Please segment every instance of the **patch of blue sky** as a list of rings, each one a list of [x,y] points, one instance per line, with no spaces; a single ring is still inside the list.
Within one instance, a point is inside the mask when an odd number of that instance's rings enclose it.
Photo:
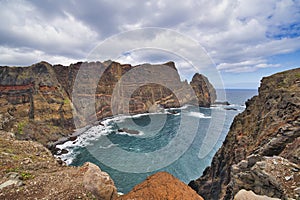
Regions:
[[[299,22],[297,22],[290,24],[286,25],[282,25],[275,27],[273,27],[269,30],[271,31],[266,32],[266,34],[267,38],[279,40],[285,38],[293,38],[300,37],[300,20],[299,18]]]

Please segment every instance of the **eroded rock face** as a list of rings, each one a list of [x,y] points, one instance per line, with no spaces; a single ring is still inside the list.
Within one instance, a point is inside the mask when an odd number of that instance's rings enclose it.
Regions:
[[[45,145],[50,141],[55,140],[63,135],[72,131],[74,127],[72,123],[72,111],[67,94],[57,79],[52,67],[49,63],[41,62],[28,67],[0,67],[0,117],[4,118],[5,123],[2,123],[0,129],[14,132],[18,138],[22,139],[37,140]]]
[[[252,190],[257,194],[281,199],[288,198],[300,198],[297,189],[300,185],[299,176],[299,167],[300,147],[299,143],[300,129],[300,69],[294,69],[267,77],[262,80],[259,90],[259,95],[254,97],[246,102],[246,108],[244,112],[235,117],[228,134],[222,146],[215,155],[210,166],[204,171],[203,176],[196,180],[188,184],[206,199],[232,199],[237,192],[242,189]]]
[[[41,62],[28,67],[0,67],[0,129],[16,133],[16,136],[21,139],[34,140],[38,141],[45,145],[49,142],[54,141],[73,132],[74,128],[74,120],[75,118],[78,126],[85,126],[103,118],[122,113],[131,114],[150,112],[153,107],[160,106],[165,108],[181,106],[188,103],[208,107],[215,99],[215,91],[205,76],[197,74],[190,84],[181,81],[174,62],[170,62],[160,65],[154,65],[146,64],[135,66],[109,61],[105,62],[79,62],[70,66],[52,65],[46,62]],[[95,99],[95,104],[89,105],[90,101],[80,101],[85,97],[89,97]],[[77,115],[73,116],[72,107]],[[93,109],[86,110],[87,106]],[[84,68],[84,72],[80,71]]]
[[[191,82],[190,84],[195,92],[198,98],[198,104],[203,106],[208,107],[213,103],[214,103],[217,97],[216,92],[214,88],[211,84],[206,77],[201,74],[196,73],[193,77]]]
[[[143,182],[134,187],[128,194],[119,197],[118,200],[128,200],[132,199],[139,200],[151,199],[152,200],[158,200],[162,199],[167,200],[204,200],[198,194],[185,184],[170,174],[163,172],[159,172],[149,177]]]

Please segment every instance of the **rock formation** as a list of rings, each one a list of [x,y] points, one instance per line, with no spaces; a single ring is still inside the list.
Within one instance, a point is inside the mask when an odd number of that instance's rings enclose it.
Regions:
[[[300,193],[300,142],[299,138],[300,134],[300,69],[294,69],[263,78],[259,90],[259,94],[246,102],[246,107],[245,111],[235,117],[228,134],[222,146],[214,156],[210,167],[205,170],[202,176],[198,179],[189,183],[190,186],[206,199],[232,199],[242,189],[254,191],[258,195],[266,195],[273,198],[286,199],[290,198],[299,199]]]
[[[127,194],[118,198],[118,200],[128,200],[132,199],[139,200],[151,199],[156,200],[160,199],[171,200],[204,200],[199,195],[185,184],[170,174],[165,172],[159,172],[149,177],[143,182],[137,185]]]
[[[52,65],[46,62],[41,62],[28,67],[0,67],[0,130],[14,132],[19,139],[35,140],[40,142],[45,145],[50,142],[54,141],[73,132],[74,128],[74,119],[80,122],[78,126],[85,126],[103,118],[122,113],[131,114],[148,112],[160,106],[165,108],[176,107],[189,103],[207,107],[215,100],[215,91],[205,76],[199,74],[195,75],[190,85],[186,82],[181,81],[174,62],[170,62],[160,65],[154,65],[146,64],[134,66],[127,64],[122,64],[111,61],[104,62],[79,62],[70,66]],[[85,97],[95,99],[94,105],[89,105],[90,101],[80,101]],[[90,112],[83,112],[86,106],[92,108]],[[73,116],[73,110],[77,116]]]
[[[107,173],[101,171],[98,167],[91,163],[86,163],[81,167],[70,167],[61,165],[52,155],[49,150],[37,142],[16,140],[13,134],[6,132],[0,131],[0,199],[54,199],[95,199],[112,200],[117,197],[117,190],[112,180]]]
[[[190,84],[194,90],[197,96],[199,105],[203,105],[207,107],[214,103],[217,98],[215,89],[214,88],[211,84],[206,77],[201,74],[196,73],[193,77],[192,80]]]
[[[234,200],[281,200],[277,198],[274,198],[268,197],[264,195],[263,196],[261,195],[257,195],[252,191],[247,191],[243,189],[241,190],[235,195]]]

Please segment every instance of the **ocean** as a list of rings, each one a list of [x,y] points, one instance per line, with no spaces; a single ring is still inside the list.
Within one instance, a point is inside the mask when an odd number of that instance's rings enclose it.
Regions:
[[[69,141],[56,147],[68,150],[68,153],[58,156],[69,165],[75,166],[79,166],[88,161],[96,164],[104,171],[108,173],[114,181],[117,187],[119,192],[126,193],[130,191],[135,185],[143,181],[146,177],[159,171],[165,171],[170,173],[182,181],[186,183],[201,176],[204,169],[210,165],[212,158],[223,142],[233,120],[236,115],[245,109],[245,101],[253,96],[257,94],[257,90],[233,89],[225,89],[226,98],[221,90],[217,90],[218,97],[224,96],[217,100],[224,101],[228,101],[231,105],[216,105],[210,108],[205,108],[186,105],[180,108],[166,109],[158,113],[151,113],[128,116],[119,115],[112,118],[106,119],[99,125],[91,127],[82,134],[74,141]]]

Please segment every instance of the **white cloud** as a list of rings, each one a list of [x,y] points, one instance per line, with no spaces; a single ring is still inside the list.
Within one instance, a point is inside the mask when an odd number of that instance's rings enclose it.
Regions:
[[[89,27],[85,26],[82,22],[75,19],[70,13],[64,12],[64,16],[58,16],[50,19],[46,18],[40,14],[38,9],[28,2],[24,1],[2,1],[1,3],[0,15],[1,23],[0,30],[2,33],[2,43],[8,46],[26,49],[33,49],[37,51],[44,51],[50,54],[67,54],[75,56],[80,56],[84,55],[86,50],[90,49],[94,46],[98,36],[96,32],[92,31]],[[5,60],[1,61],[5,63]]]
[[[150,1],[124,1],[120,0],[110,1],[81,1],[74,0],[70,1],[49,1],[41,3],[40,1],[0,1],[0,46],[10,49],[23,49],[25,54],[31,55],[32,52],[43,52],[39,55],[49,58],[54,55],[53,60],[58,60],[57,55],[71,60],[82,59],[87,56],[90,49],[95,46],[97,42],[121,31],[126,31],[146,27],[158,27],[174,29],[198,41],[206,50],[221,71],[234,72],[245,72],[254,71],[261,68],[276,67],[280,66],[269,62],[268,58],[275,55],[293,52],[300,49],[300,34],[298,29],[290,30],[292,24],[300,25],[300,1],[283,0],[190,0],[175,2],[170,0]],[[106,46],[106,57],[113,54],[115,50],[125,45],[134,47],[152,44],[160,44],[170,49],[174,49],[182,54],[191,52],[197,56],[196,52],[192,52],[192,48],[188,49],[175,49],[186,41],[174,37],[172,42],[169,42],[171,35],[157,35],[150,33],[146,33],[129,38],[124,38],[111,46]],[[12,55],[21,56],[14,50],[12,54],[2,55],[2,63],[9,63],[14,59]],[[129,62],[144,59],[135,58]],[[21,64],[22,60],[15,60]]]
[[[39,50],[30,49],[26,48],[11,48],[3,46],[0,46],[0,65],[19,66],[29,66],[35,63],[42,61],[46,61],[51,63],[52,64],[58,64],[69,65],[70,63],[74,63],[79,61],[80,60],[73,59],[66,57],[58,55],[51,55]]]

